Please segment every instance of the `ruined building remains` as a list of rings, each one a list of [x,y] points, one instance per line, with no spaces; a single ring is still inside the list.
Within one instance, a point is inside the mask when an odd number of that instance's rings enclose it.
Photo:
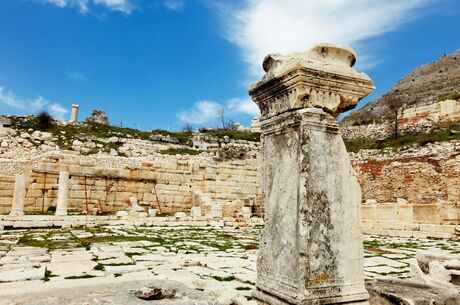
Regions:
[[[263,209],[261,197],[259,193],[258,163],[256,159],[223,161],[217,162],[208,157],[167,156],[155,155],[150,158],[136,159],[113,157],[81,156],[63,153],[49,154],[45,160],[33,161],[0,161],[0,166],[10,167],[10,172],[23,173],[19,175],[0,176],[0,214],[10,214],[16,216],[53,211],[59,216],[84,213],[91,214],[114,214],[119,211],[131,208],[128,202],[132,196],[146,211],[150,208],[156,208],[164,213],[173,214],[180,211],[189,213],[194,207],[198,207],[204,215],[211,213],[213,205],[219,205],[223,217],[233,217],[245,207],[250,208],[252,213],[261,214]]]
[[[262,151],[261,155],[262,190],[265,196],[265,227],[262,234],[258,262],[257,290],[253,294],[262,304],[368,304],[368,294],[364,286],[361,237],[359,231],[359,206],[361,199],[360,190],[335,118],[339,113],[352,108],[363,98],[375,89],[369,77],[352,69],[356,59],[353,49],[327,44],[320,44],[308,51],[284,56],[276,54],[267,56],[262,64],[266,73],[261,81],[252,86],[249,93],[261,110]]]

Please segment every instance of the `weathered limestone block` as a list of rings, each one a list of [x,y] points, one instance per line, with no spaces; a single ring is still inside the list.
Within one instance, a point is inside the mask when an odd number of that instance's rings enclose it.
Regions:
[[[247,206],[243,206],[242,209],[242,215],[244,219],[250,219],[252,215],[252,208]]]
[[[24,214],[24,206],[26,191],[26,179],[25,175],[21,174],[17,174],[15,182],[13,199],[11,213],[8,215],[13,216],[23,216]]]
[[[361,239],[359,232],[359,207],[361,200],[360,190],[335,118],[341,112],[354,107],[356,103],[374,90],[373,84],[369,77],[351,69],[356,59],[352,49],[326,44],[317,46],[309,51],[286,56],[276,55],[267,55],[263,65],[267,73],[260,82],[251,87],[249,93],[261,110],[261,158],[262,187],[265,197],[265,227],[262,234],[257,266],[258,270],[257,288],[254,294],[261,304],[368,304],[368,294],[364,286],[362,258],[363,254]]]
[[[201,207],[192,207],[190,212],[190,216],[193,217],[201,217],[202,215],[201,211]]]
[[[222,218],[223,214],[222,210],[222,206],[219,204],[216,203],[211,206],[211,217],[214,218]]]

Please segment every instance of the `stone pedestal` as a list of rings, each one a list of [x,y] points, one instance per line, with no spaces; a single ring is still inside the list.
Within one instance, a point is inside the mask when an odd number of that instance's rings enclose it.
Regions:
[[[12,216],[23,216],[24,214],[24,206],[26,191],[26,179],[25,175],[21,174],[17,174],[15,180],[14,194],[13,195],[12,209],[9,215]]]
[[[250,95],[261,109],[262,151],[262,187],[265,197],[265,227],[262,234],[257,266],[258,272],[257,288],[253,295],[261,304],[368,304],[368,294],[364,286],[362,242],[359,231],[359,206],[361,199],[360,190],[335,118],[339,113],[352,107],[361,99],[374,90],[372,82],[367,76],[350,69],[356,60],[352,50],[331,45],[319,45],[309,51],[286,56],[268,55],[264,62],[264,68],[267,73],[262,80],[250,89]]]
[[[69,172],[67,171],[60,171],[59,176],[59,182],[57,203],[55,216],[66,216],[67,214],[67,210],[69,191]]]

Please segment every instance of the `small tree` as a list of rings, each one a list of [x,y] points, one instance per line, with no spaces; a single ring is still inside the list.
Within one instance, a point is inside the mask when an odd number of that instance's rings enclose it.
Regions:
[[[225,109],[223,106],[219,111],[218,116],[221,122],[223,130],[224,129],[226,129],[225,111]]]
[[[192,133],[193,131],[193,126],[191,125],[192,124],[186,123],[182,130],[185,133]]]
[[[38,128],[41,130],[46,130],[50,129],[53,125],[54,124],[54,120],[51,115],[50,116],[47,112],[43,111],[36,116],[38,124]]]
[[[384,104],[386,105],[390,112],[390,119],[392,120],[393,128],[393,135],[395,139],[398,137],[399,118],[399,114],[400,110],[404,104],[402,99],[400,97],[390,96],[386,96],[384,100]]]
[[[231,130],[235,130],[236,128],[236,122],[232,119],[230,118],[226,120],[225,123],[224,129]]]

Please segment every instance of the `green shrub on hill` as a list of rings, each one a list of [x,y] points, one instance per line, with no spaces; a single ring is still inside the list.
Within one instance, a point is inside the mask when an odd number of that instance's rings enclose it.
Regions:
[[[460,124],[454,123],[441,130],[430,133],[422,133],[415,135],[409,135],[399,136],[398,138],[390,137],[380,141],[373,139],[364,139],[362,138],[350,140],[344,140],[348,152],[357,152],[362,149],[381,149],[389,147],[397,148],[415,144],[423,146],[429,143],[439,142],[443,142],[460,139]]]
[[[439,95],[438,97],[438,101],[452,100],[456,100],[460,99],[460,92],[459,92],[452,91],[447,93]]]
[[[201,153],[203,151],[192,149],[173,148],[168,148],[168,149],[160,151],[161,154],[176,155],[197,155]]]

